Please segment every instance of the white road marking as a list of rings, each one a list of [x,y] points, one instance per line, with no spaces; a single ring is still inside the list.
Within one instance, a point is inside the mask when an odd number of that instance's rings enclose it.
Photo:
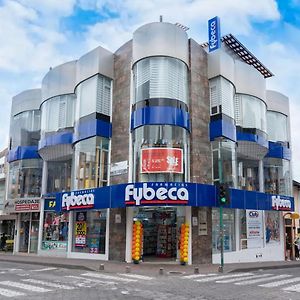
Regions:
[[[0,295],[7,296],[5,297],[10,297],[25,296],[25,294],[23,293],[10,290],[0,288]]]
[[[30,271],[33,272],[41,272],[53,270],[57,270],[57,268],[53,267],[48,267],[50,268],[36,269]]]
[[[14,287],[22,289],[27,290],[34,292],[50,292],[51,290],[35,286],[32,285],[24,284],[18,282],[6,281],[1,281],[0,284],[2,285]]]
[[[263,274],[259,275],[255,275],[238,278],[236,278],[225,280],[227,279],[223,280],[217,280],[216,283],[230,283],[240,281],[244,281],[250,279],[261,278],[271,276],[274,274]]]
[[[237,285],[248,285],[257,283],[265,281],[269,281],[275,279],[279,279],[291,277],[293,275],[288,275],[284,274],[282,275],[278,275],[266,278],[262,278],[258,279],[250,280],[246,282],[240,282],[234,283]]]
[[[211,273],[209,274],[200,274],[190,275],[184,276],[181,278],[188,279],[194,279],[203,277],[216,276],[218,275],[215,273]]]
[[[281,290],[286,291],[300,292],[300,284],[296,284],[298,285],[293,285],[289,287],[284,288]]]
[[[81,274],[81,276],[85,276],[94,278],[107,279],[119,281],[128,282],[137,282],[137,280],[136,279],[122,278],[114,276],[104,274],[88,272],[88,273]]]
[[[239,274],[223,275],[220,276],[218,275],[210,277],[197,280],[195,281],[200,282],[206,282],[213,281],[221,279],[233,278],[237,277],[241,277],[253,275],[252,273],[237,273]]]
[[[277,281],[265,284],[259,285],[259,286],[268,288],[275,287],[287,284],[296,282],[300,281],[300,277],[298,277],[294,278],[280,281]]]
[[[78,279],[78,280],[88,282],[92,282],[100,284],[113,285],[117,284],[116,282],[108,281],[104,281],[96,279],[83,277],[81,276],[68,275],[63,277],[69,278]],[[79,283],[81,284],[83,282]],[[76,285],[78,285],[77,283]],[[81,286],[83,285],[81,285],[79,285]]]
[[[40,280],[32,279],[24,279],[21,281],[30,282],[28,283],[38,284],[46,286],[60,289],[64,289],[71,290],[75,288],[75,287],[62,284],[58,283],[48,282]]]
[[[152,277],[142,275],[134,274],[122,273],[118,273],[118,275],[127,277],[136,279],[145,280],[151,280],[154,278]]]

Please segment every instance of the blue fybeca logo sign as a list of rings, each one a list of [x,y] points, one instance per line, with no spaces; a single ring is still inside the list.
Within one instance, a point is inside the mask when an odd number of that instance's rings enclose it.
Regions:
[[[220,28],[220,21],[219,17],[216,16],[208,21],[208,34],[209,48],[209,52],[211,52],[220,48],[221,47]]]

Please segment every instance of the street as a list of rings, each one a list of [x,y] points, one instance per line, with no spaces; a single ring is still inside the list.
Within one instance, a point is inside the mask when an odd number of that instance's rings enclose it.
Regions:
[[[141,275],[134,273],[110,273],[102,271],[97,272],[74,269],[68,269],[37,265],[0,262],[0,299],[57,299],[71,300],[82,299],[175,299],[181,300],[196,299],[204,300],[219,299],[244,299],[300,299],[300,270],[296,268],[267,270],[263,271],[241,272],[219,274],[215,273],[205,274],[199,274],[169,273],[165,271],[164,275]]]

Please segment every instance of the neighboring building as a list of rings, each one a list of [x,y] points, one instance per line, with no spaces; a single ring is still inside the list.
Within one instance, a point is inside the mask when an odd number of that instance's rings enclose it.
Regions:
[[[159,22],[144,25],[133,32],[133,38],[113,53],[99,47],[78,59],[50,69],[43,79],[41,89],[25,91],[14,97],[12,103],[7,200],[7,211],[17,213],[17,233],[14,251],[78,258],[130,261],[161,259],[193,263],[218,263],[220,258],[219,212],[216,185],[226,183],[230,188],[231,205],[223,209],[225,262],[270,261],[285,259],[285,242],[282,210],[292,212],[294,204],[291,196],[289,106],[287,97],[275,91],[266,91],[266,78],[274,75],[232,35],[223,36],[221,49],[208,53],[208,44],[200,44],[188,37],[183,28],[167,23]]]
[[[13,245],[12,241],[14,240],[15,222],[16,216],[13,214],[8,214],[4,213],[5,194],[6,188],[7,165],[6,157],[8,152],[7,148],[0,152],[0,235],[5,234],[7,239],[10,241],[8,249],[12,251],[12,245]]]

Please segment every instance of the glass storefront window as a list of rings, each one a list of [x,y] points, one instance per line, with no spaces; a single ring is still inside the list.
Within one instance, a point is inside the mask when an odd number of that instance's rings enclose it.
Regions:
[[[10,163],[9,167],[8,182],[8,199],[19,198],[40,197],[41,190],[40,192],[41,185],[42,175],[42,160],[38,159],[29,159],[17,161]]]
[[[21,213],[20,218],[21,218],[20,220],[19,239],[19,252],[28,252],[29,241],[30,227],[30,213]]]
[[[48,161],[47,164],[48,171],[47,186],[47,193],[51,193],[65,191],[70,191],[71,189],[71,176],[72,160],[70,157],[70,159],[62,161]]]
[[[166,98],[179,100],[187,104],[188,102],[188,69],[184,62],[177,59],[169,57],[153,57],[149,58],[146,58],[136,63],[133,69],[133,78],[135,95],[134,96],[134,103],[143,100],[154,98]]]
[[[108,167],[109,145],[109,139],[104,138],[100,137],[94,137],[89,139],[78,142],[75,146],[74,159],[75,165],[74,180],[74,189],[84,189],[89,188],[106,186],[108,183]]]
[[[32,253],[37,253],[38,245],[38,239],[39,225],[39,221],[40,213],[38,212],[33,212],[31,217],[31,221],[30,238],[30,245],[29,252]]]
[[[259,161],[257,160],[251,160],[245,159],[242,157],[238,157],[238,188],[241,189],[251,191],[259,191],[259,173],[258,175]]]
[[[224,183],[231,187],[236,187],[236,147],[235,142],[228,140],[223,140],[221,141],[215,141],[211,143],[212,147],[213,167],[213,179],[214,183],[218,183],[220,181],[219,174],[219,169],[222,165],[222,183]]]
[[[86,211],[74,212],[74,220],[75,218],[74,226],[72,242],[72,251],[75,252],[95,254],[105,254],[106,234],[106,228],[107,210],[92,210]]]
[[[285,143],[289,141],[288,135],[287,124],[287,116],[278,112],[268,111],[267,112],[267,119],[268,137],[269,141],[277,142],[281,142]]]
[[[20,146],[37,146],[40,138],[40,110],[33,110],[31,111],[26,111],[19,114],[13,117],[12,117],[10,129],[10,149]]]
[[[51,211],[45,211],[44,216],[43,232],[42,249],[45,250],[51,250],[55,249],[60,250],[67,250],[68,233],[69,221],[69,213],[58,213]]]
[[[140,127],[133,131],[132,137],[133,141],[133,167],[133,180],[137,182],[140,181],[179,181],[188,181],[189,143],[189,133],[184,128],[168,125],[149,125]],[[150,149],[148,148],[161,149],[177,149],[182,150],[183,173],[169,172],[141,172],[142,156],[142,149]],[[160,157],[164,159],[166,157]]]
[[[264,174],[265,192],[267,193],[285,195],[291,195],[291,189],[290,166],[290,162],[286,160],[282,159],[274,158],[264,158]]]
[[[235,240],[236,242],[235,231],[235,210],[231,209],[223,209],[223,216],[224,238],[224,251],[227,252],[235,251],[236,245]],[[221,248],[220,237],[220,222],[219,209],[213,208],[212,211],[212,247],[213,253],[219,253]]]
[[[280,241],[280,217],[281,213],[280,212],[272,211],[265,211],[265,226],[266,230],[265,237],[266,246],[279,245]]]

